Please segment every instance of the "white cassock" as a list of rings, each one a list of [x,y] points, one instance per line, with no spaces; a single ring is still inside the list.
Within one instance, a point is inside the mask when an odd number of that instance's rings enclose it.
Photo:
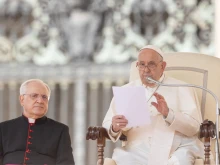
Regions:
[[[204,158],[204,147],[202,142],[197,137],[201,122],[202,122],[200,108],[195,91],[191,88],[185,87],[172,87],[159,86],[152,88],[146,87],[146,100],[148,101],[149,109],[151,116],[151,124],[146,126],[127,128],[123,129],[123,131],[116,133],[112,132],[111,125],[112,121],[112,117],[116,115],[114,104],[114,97],[102,125],[107,129],[110,137],[113,142],[117,141],[122,133],[127,136],[127,141],[122,141],[122,147],[114,149],[113,158],[118,165],[193,165],[196,158]],[[155,107],[151,105],[151,102],[156,102],[156,98],[152,95],[156,92],[165,98],[169,109],[169,113],[166,119],[157,111]],[[163,74],[159,81],[169,84],[183,84],[184,82],[173,78],[167,77]],[[126,84],[125,86],[142,86],[141,79]]]

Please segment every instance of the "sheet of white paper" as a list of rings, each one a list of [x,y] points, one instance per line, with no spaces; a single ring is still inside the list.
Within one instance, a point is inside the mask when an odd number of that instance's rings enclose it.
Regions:
[[[149,112],[146,98],[145,91],[144,87],[140,87],[112,87],[115,101],[116,114],[119,115],[123,115],[127,118],[128,122],[127,128],[128,127],[132,127],[146,125],[151,123],[150,119],[150,115]]]

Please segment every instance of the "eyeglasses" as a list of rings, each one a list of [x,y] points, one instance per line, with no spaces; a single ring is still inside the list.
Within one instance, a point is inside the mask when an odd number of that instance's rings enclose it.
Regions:
[[[146,66],[149,70],[153,70],[156,69],[156,68],[160,62],[163,62],[161,61],[157,62],[159,63],[156,63],[152,61],[150,62],[146,65],[144,64],[146,63],[139,63],[138,61],[137,68],[140,70],[145,70]]]
[[[44,101],[48,101],[49,99],[50,98],[46,95],[41,95],[36,93],[33,93],[29,94],[22,94],[25,95],[29,95],[32,100],[36,100],[40,95],[41,97]]]

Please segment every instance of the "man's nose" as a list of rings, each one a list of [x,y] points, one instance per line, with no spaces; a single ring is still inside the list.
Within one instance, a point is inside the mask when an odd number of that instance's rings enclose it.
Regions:
[[[38,95],[37,100],[37,102],[43,102],[44,101],[41,95]]]
[[[150,69],[146,66],[145,65],[144,72],[150,72]]]

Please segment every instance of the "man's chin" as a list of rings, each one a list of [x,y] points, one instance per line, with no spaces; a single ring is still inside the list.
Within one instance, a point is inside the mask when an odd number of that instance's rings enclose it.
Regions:
[[[152,83],[146,79],[142,79],[142,83],[147,87],[155,87],[156,84],[154,83]]]
[[[44,111],[46,110],[41,110],[43,109],[39,110],[34,110],[34,112],[33,113],[37,116],[44,116],[46,112]]]

